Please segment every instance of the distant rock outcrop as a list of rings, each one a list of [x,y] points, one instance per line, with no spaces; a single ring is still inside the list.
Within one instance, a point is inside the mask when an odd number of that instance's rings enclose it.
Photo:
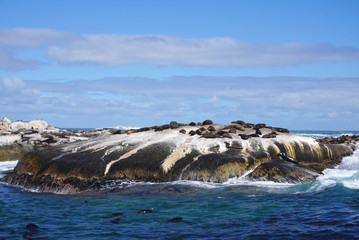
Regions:
[[[0,122],[0,161],[18,160],[25,154],[30,151],[37,150],[49,147],[88,139],[99,135],[105,131],[110,131],[105,129],[90,131],[77,131],[63,130],[50,126],[45,120],[19,121],[15,121],[13,122],[7,118],[3,118]]]
[[[341,135],[343,136],[335,137],[327,137],[319,139],[317,139],[318,142],[326,144],[344,144],[342,143],[349,144],[354,144],[359,141],[359,135]]]

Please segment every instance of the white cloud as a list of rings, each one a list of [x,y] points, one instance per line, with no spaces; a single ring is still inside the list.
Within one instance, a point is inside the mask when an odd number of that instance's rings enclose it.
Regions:
[[[212,96],[212,97],[208,102],[212,104],[215,104],[220,102],[221,100],[215,95]]]
[[[61,31],[48,29],[34,28],[16,28],[12,29],[0,29],[0,48],[9,47],[31,48],[32,47],[42,47],[51,44],[58,43],[62,41],[68,41],[78,36],[77,34]]]
[[[4,78],[0,78],[0,93],[2,97],[0,99],[3,101],[0,101],[1,102],[6,100],[6,98],[18,98],[20,94],[21,95],[25,93],[27,94],[29,89],[26,88],[26,82],[21,79],[17,77],[8,78],[10,77],[6,77]]]
[[[157,35],[85,35],[83,38],[72,41],[62,46],[50,46],[48,50],[48,57],[52,58],[63,64],[90,63],[112,66],[135,63],[144,64],[167,65],[210,66],[233,66],[240,67],[244,66],[291,65],[320,61],[335,61],[359,59],[359,49],[347,47],[336,47],[329,44],[305,44],[297,42],[273,44],[257,43],[251,43],[229,38],[185,39],[177,37]]]
[[[173,65],[231,67],[287,65],[293,65],[321,61],[343,61],[359,59],[359,48],[335,46],[328,44],[308,44],[297,42],[273,43],[258,43],[246,42],[228,37],[206,38],[184,38],[162,35],[127,35],[105,34],[77,34],[49,29],[25,28],[15,28],[13,29],[0,29],[0,69],[15,71],[36,68],[40,63],[35,57],[27,59],[14,57],[19,50],[43,48],[47,49],[47,57],[62,64],[78,64],[87,63],[110,66],[114,66],[130,64],[149,64],[163,66]]]
[[[36,104],[36,101],[40,95],[38,91],[34,87],[30,85],[25,81],[20,78],[16,77],[5,77],[0,79],[0,114],[3,114],[13,112],[20,113],[25,112],[29,105]]]
[[[50,44],[60,44],[61,42],[68,41],[75,38],[79,38],[80,36],[75,34],[54,30],[48,29],[26,28],[16,28],[12,29],[0,29],[0,69],[2,69],[13,72],[30,69],[37,69],[40,64],[45,64],[36,59],[32,58],[26,58],[16,57],[16,53],[19,51],[23,52],[26,49],[30,49],[46,47]]]
[[[11,91],[21,89],[25,87],[25,82],[21,79],[17,77],[11,77],[13,78],[4,77],[6,78],[1,78],[1,80],[0,82],[5,91]]]

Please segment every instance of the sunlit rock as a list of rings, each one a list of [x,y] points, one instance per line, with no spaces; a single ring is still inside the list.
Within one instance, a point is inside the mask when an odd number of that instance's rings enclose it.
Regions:
[[[61,131],[50,139],[49,135],[39,139],[43,144],[43,138],[47,139],[48,146],[39,148],[35,151],[30,152],[20,159],[13,173],[6,175],[5,180],[10,183],[36,189],[40,191],[51,191],[69,193],[91,190],[101,189],[102,184],[110,181],[131,180],[158,182],[164,182],[180,180],[191,180],[222,183],[232,178],[242,177],[255,181],[268,181],[298,183],[313,182],[324,169],[339,164],[342,158],[353,153],[354,146],[351,142],[344,144],[324,144],[310,138],[293,134],[282,128],[275,128],[269,127],[264,124],[249,124],[242,121],[237,121],[227,125],[214,124],[209,122],[201,124],[184,124],[172,122],[172,126],[181,126],[180,130],[173,128],[168,124],[157,127],[127,130],[119,132],[106,129],[87,132],[81,132]],[[262,137],[257,134],[258,130],[264,135],[273,134],[270,138]]]

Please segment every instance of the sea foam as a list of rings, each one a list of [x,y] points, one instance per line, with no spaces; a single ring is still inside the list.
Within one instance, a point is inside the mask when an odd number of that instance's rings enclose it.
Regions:
[[[3,172],[6,172],[14,169],[18,161],[17,160],[15,161],[8,161],[0,162],[0,178],[4,176]]]
[[[354,189],[359,189],[359,143],[354,152],[351,156],[344,157],[342,161],[339,165],[334,168],[330,169],[326,169],[323,171],[323,175],[319,176],[317,179],[310,187],[307,191],[309,192],[314,191],[321,191],[339,185],[341,185],[347,188]]]

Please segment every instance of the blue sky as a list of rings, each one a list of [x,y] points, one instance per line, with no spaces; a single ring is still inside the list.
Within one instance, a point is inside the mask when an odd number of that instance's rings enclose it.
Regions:
[[[221,124],[240,119],[252,123],[264,122],[270,125],[293,129],[348,130],[359,130],[359,6],[359,2],[355,0],[297,1],[144,1],[102,1],[0,0],[0,118],[5,116],[13,120],[45,119],[52,125],[60,127],[83,127],[144,126],[164,124],[172,120],[187,122],[209,119]]]

